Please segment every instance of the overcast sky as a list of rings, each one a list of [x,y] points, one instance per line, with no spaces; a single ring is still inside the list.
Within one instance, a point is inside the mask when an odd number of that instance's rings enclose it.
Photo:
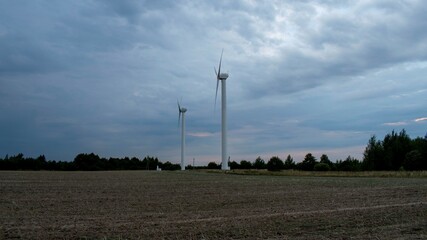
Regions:
[[[361,159],[368,140],[374,134],[380,139],[393,130],[399,131],[404,128],[411,137],[425,137],[427,125],[427,1],[419,0],[383,1],[333,1],[250,1],[169,1],[79,0],[61,1],[27,0],[0,0],[0,157],[21,153],[31,158],[43,154],[50,160],[73,160],[77,154],[94,152],[102,157],[133,157],[156,156],[162,161],[180,162],[180,131],[178,127],[177,98],[186,109],[187,163],[205,164],[212,160],[220,164],[220,104],[214,109],[216,78],[214,69],[224,48],[222,69],[230,73],[227,81],[229,145],[228,149],[231,159],[237,161],[244,159],[252,161],[259,155],[266,160],[276,155],[284,159],[289,153],[298,163],[309,151],[318,159],[324,152],[331,160],[344,159],[349,155]]]

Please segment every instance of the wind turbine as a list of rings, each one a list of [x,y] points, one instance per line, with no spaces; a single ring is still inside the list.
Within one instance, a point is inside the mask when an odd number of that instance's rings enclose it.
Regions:
[[[221,112],[222,116],[221,121],[222,131],[221,129],[222,135],[221,142],[222,156],[222,160],[221,169],[224,170],[229,170],[229,168],[227,160],[227,125],[226,96],[226,80],[229,76],[228,73],[221,73],[221,67],[223,51],[222,49],[221,57],[219,62],[218,73],[215,67],[214,68],[217,80],[216,90],[215,101],[215,108],[216,106],[216,102],[218,91],[219,81],[221,81],[221,100],[222,110]]]
[[[185,160],[184,162],[185,156],[185,112],[188,110],[185,108],[180,106],[180,104],[178,100],[177,102],[179,111],[179,115],[178,128],[179,126],[182,114],[182,123],[181,142],[181,170],[185,170]]]

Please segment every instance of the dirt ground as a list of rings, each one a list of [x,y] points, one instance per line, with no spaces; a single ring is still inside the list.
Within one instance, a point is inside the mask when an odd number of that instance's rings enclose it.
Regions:
[[[427,239],[427,178],[313,177],[249,176],[188,171],[184,172],[126,171],[96,172],[20,172],[0,171],[0,239]]]

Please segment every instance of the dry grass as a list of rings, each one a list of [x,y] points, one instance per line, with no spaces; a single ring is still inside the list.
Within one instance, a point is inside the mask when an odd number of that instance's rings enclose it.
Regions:
[[[358,171],[354,172],[344,171],[324,171],[326,172],[318,171],[308,171],[288,170],[278,171],[256,170],[244,170],[238,169],[225,172],[218,170],[208,170],[205,172],[216,173],[223,173],[243,175],[261,175],[284,176],[299,176],[322,177],[381,177],[404,178],[427,178],[427,171]]]
[[[222,174],[212,174],[198,171],[176,172],[117,171],[113,172],[0,172],[0,239],[187,239],[427,239],[427,178],[389,178],[367,177],[360,178],[338,177],[325,177],[265,176]]]

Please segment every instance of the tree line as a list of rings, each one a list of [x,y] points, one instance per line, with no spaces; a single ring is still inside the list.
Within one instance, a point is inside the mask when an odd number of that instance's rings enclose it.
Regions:
[[[397,170],[427,170],[427,138],[419,138],[411,139],[404,129],[397,134],[394,130],[385,136],[383,140],[377,140],[375,135],[370,138],[363,154],[363,160],[359,160],[349,156],[344,160],[339,160],[332,162],[326,154],[322,154],[319,161],[310,153],[306,154],[304,158],[301,162],[296,163],[290,154],[284,161],[279,156],[272,156],[267,163],[260,157],[256,158],[254,162],[242,160],[239,163],[235,161],[230,161],[229,165],[231,169],[266,169],[270,171],[277,171],[291,169],[306,171],[368,171]],[[130,158],[126,157],[122,158],[102,158],[93,153],[88,154],[82,153],[77,155],[72,162],[60,161],[47,161],[44,155],[34,158],[25,158],[22,153],[15,156],[7,156],[3,159],[0,158],[0,170],[58,170],[71,171],[75,170],[86,171],[109,170],[156,170],[158,166],[163,170],[180,170],[180,164],[174,164],[168,161],[164,163],[160,161],[155,157],[148,156],[141,160],[135,157]],[[189,165],[185,169],[220,169],[221,165],[211,161],[207,166],[196,167]]]
[[[386,135],[382,141],[376,139],[375,135],[370,138],[364,153],[364,157],[362,165],[364,170],[397,170],[401,169],[408,170],[427,170],[427,134],[425,138],[418,137],[414,139],[410,138],[404,129],[401,132],[397,133],[393,130],[392,133]]]
[[[36,158],[25,158],[23,154],[21,153],[14,156],[7,156],[3,159],[0,159],[0,170],[46,170],[69,171],[88,171],[111,170],[156,170],[158,166],[165,170],[176,170],[180,169],[180,164],[174,164],[168,161],[164,163],[160,162],[157,157],[153,157],[147,156],[141,160],[135,157],[113,158],[108,159],[99,157],[99,156],[93,153],[88,154],[82,153],[77,155],[72,162],[62,161],[47,161],[43,154]]]
[[[326,154],[322,154],[319,161],[310,153],[306,154],[303,160],[297,163],[293,160],[292,156],[288,155],[284,161],[280,157],[276,156],[271,157],[267,163],[260,156],[253,162],[243,160],[239,163],[235,161],[228,162],[231,169],[267,169],[270,171],[277,171],[290,169],[306,171],[380,171],[387,170],[391,171],[402,170],[414,171],[419,170],[427,170],[427,136],[424,138],[418,137],[414,139],[410,138],[404,129],[397,133],[394,130],[386,135],[382,141],[377,139],[375,135],[370,138],[363,154],[363,160],[359,160],[350,156],[343,160],[339,160],[332,162]],[[218,165],[214,162],[210,162],[207,168],[214,169],[220,169],[222,165]]]
[[[240,161],[240,163],[233,161],[229,162],[230,169],[266,169],[270,171],[292,170],[311,171],[359,171],[363,170],[362,166],[362,162],[356,159],[349,156],[344,160],[337,160],[336,162],[332,162],[326,154],[323,154],[320,158],[319,162],[311,153],[307,153],[302,162],[296,163],[291,155],[288,155],[284,161],[280,157],[276,156],[271,157],[267,163],[260,156],[253,162],[245,160]],[[221,165],[219,165],[214,162],[210,162],[207,167],[209,169],[221,169]]]

